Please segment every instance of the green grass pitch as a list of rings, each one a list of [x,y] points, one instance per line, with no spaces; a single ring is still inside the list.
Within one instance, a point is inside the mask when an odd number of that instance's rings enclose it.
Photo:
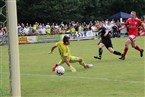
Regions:
[[[144,77],[145,79],[144,70],[144,58],[140,58],[139,52],[130,47],[126,57],[126,60],[122,61],[118,59],[119,57],[108,52],[104,46],[103,51],[103,58],[101,61],[93,58],[93,56],[98,54],[97,40],[87,40],[83,41],[71,41],[71,45],[69,46],[73,55],[82,57],[86,63],[90,63],[94,65],[94,67],[90,69],[85,69],[77,63],[72,64],[78,71],[74,73],[70,72],[69,68],[64,63],[63,65],[66,71],[63,76],[58,76],[53,72],[51,70],[52,66],[60,60],[59,54],[57,48],[54,54],[50,55],[49,52],[54,43],[31,44],[19,45],[20,57],[21,82],[21,91],[22,97],[144,97],[145,88],[144,83],[145,85]],[[5,44],[5,46],[0,46],[0,96],[5,97],[10,97],[9,71],[8,54],[8,48]],[[126,42],[127,37],[122,38],[113,38],[112,40],[115,51],[116,50],[123,52],[124,46],[125,40]],[[136,42],[141,48],[145,48],[144,47],[145,42],[144,37],[138,37]]]

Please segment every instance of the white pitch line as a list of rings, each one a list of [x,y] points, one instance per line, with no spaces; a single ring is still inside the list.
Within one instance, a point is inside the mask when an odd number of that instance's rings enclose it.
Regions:
[[[31,76],[44,77],[55,77],[60,78],[58,77],[65,78],[78,79],[82,79],[95,80],[109,81],[118,82],[131,83],[137,84],[137,83],[141,84],[145,84],[145,82],[144,81],[140,81],[126,80],[127,81],[115,79],[105,78],[89,77],[77,76],[69,76],[65,75],[61,76],[55,75],[41,74],[20,74],[23,76]],[[6,72],[2,72],[2,74],[9,74]]]

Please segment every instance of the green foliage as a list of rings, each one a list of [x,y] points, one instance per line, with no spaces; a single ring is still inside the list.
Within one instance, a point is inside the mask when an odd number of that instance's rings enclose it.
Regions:
[[[18,21],[26,23],[26,22],[33,23],[37,21],[46,23],[47,22],[55,22],[60,23],[61,21],[68,22],[72,21],[72,20],[81,22],[82,21],[92,21],[98,19],[102,20],[106,19],[111,15],[120,11],[122,11],[130,13],[130,11],[134,10],[137,11],[138,16],[141,17],[144,15],[145,11],[145,0],[17,0],[18,17]],[[0,2],[0,5],[2,5],[2,2]]]

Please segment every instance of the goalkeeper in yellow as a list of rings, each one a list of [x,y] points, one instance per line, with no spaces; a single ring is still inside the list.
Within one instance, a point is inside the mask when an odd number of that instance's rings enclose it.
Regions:
[[[62,42],[58,42],[52,47],[50,52],[48,53],[51,54],[52,54],[54,50],[54,49],[58,47],[59,53],[60,53],[61,61],[52,68],[52,71],[55,71],[55,68],[60,65],[64,63],[66,63],[72,72],[76,72],[76,70],[71,64],[71,63],[78,62],[79,62],[79,64],[83,66],[85,68],[89,68],[93,66],[92,64],[85,64],[82,58],[74,56],[71,56],[71,52],[68,46],[69,44],[70,46],[70,37],[66,36],[65,35]]]

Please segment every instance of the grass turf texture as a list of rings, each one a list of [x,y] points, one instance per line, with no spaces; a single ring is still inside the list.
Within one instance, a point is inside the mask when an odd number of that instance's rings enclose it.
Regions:
[[[93,58],[93,56],[98,54],[97,40],[87,40],[83,41],[71,41],[71,45],[69,46],[73,55],[80,56],[84,59],[86,63],[90,63],[95,66],[91,69],[85,69],[77,63],[72,64],[78,71],[74,73],[70,72],[69,68],[64,63],[63,65],[66,71],[63,76],[58,76],[53,72],[51,70],[52,66],[60,60],[59,54],[57,48],[54,54],[50,55],[49,52],[54,43],[30,44],[23,45],[19,45],[20,57],[21,81],[21,89],[22,97],[144,97],[144,91],[145,93],[144,86],[145,83],[144,78],[145,78],[144,73],[144,58],[140,58],[139,52],[130,47],[125,60],[123,61],[118,59],[119,57],[108,52],[104,46],[103,51],[103,58],[101,61]],[[9,79],[8,50],[8,46],[0,46],[0,96],[4,96],[10,97]],[[123,52],[125,40],[128,38],[116,38],[112,39],[114,49]],[[144,48],[144,37],[137,37],[137,44],[142,48]]]

